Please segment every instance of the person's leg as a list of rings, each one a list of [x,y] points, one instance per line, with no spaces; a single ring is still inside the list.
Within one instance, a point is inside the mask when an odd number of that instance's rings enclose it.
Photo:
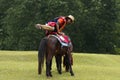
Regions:
[[[34,26],[38,29],[42,29],[40,28],[47,30],[53,31],[54,29],[55,28],[48,25],[36,24],[36,26]]]

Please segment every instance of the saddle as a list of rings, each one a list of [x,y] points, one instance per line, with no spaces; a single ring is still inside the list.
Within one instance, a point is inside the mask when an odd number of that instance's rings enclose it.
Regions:
[[[58,40],[61,44],[63,46],[67,46],[67,47],[71,45],[72,44],[70,38],[66,35],[60,35],[56,34],[58,35],[50,35],[48,36],[52,36],[58,39]]]

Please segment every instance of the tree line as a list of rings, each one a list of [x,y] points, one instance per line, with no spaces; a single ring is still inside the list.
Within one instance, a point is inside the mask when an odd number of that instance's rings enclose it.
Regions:
[[[59,16],[66,16],[70,14],[75,16],[75,22],[71,25],[67,25],[64,30],[63,32],[65,32],[71,39],[73,43],[74,48],[74,52],[88,52],[107,53],[111,53],[115,54],[115,49],[120,47],[120,20],[119,15],[120,15],[119,11],[120,7],[119,1],[115,0],[0,0],[0,49],[3,50],[37,50],[41,39],[45,36],[44,34],[44,30],[38,30],[34,27],[36,23],[38,23],[45,24],[47,21]]]

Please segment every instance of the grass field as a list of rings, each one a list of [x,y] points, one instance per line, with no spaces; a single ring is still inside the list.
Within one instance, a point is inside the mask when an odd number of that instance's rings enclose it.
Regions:
[[[53,58],[53,62],[52,71],[53,77],[48,79],[45,75],[45,67],[44,67],[42,75],[38,75],[37,72],[37,65],[38,67],[37,60],[37,51],[0,51],[0,80],[120,80],[120,56],[118,55],[112,55],[94,54],[88,54],[82,53],[78,54],[74,53],[73,54],[74,61],[73,70],[75,74],[75,76],[74,77],[70,76],[70,73],[66,73],[63,68],[63,74],[61,75],[58,74],[55,66],[55,62]]]

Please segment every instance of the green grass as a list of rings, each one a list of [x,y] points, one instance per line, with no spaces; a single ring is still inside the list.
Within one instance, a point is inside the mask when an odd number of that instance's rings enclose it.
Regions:
[[[0,51],[0,80],[120,80],[120,56],[118,55],[112,55],[94,54],[86,54],[82,53],[78,54],[73,53],[74,63],[73,68],[73,72],[74,70],[75,75],[74,77],[70,76],[70,73],[64,71],[64,68],[63,70],[63,74],[61,75],[58,74],[55,66],[55,62],[53,58],[53,62],[52,71],[53,77],[48,79],[45,75],[45,67],[44,67],[42,75],[38,75],[37,72],[37,65],[38,67],[37,60],[37,51]]]

